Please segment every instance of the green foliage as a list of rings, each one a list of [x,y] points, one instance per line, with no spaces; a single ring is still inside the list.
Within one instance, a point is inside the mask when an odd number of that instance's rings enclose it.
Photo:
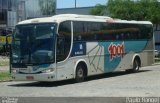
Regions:
[[[11,80],[12,78],[11,79],[11,74],[8,72],[0,72],[0,81],[7,80]]]
[[[90,14],[95,15],[104,15],[104,11],[106,10],[106,6],[104,5],[98,4],[94,7],[96,8],[91,9]]]
[[[123,19],[130,20],[148,20],[153,22],[154,23],[160,23],[160,3],[156,0],[140,0],[136,1],[130,0],[109,0],[107,7],[110,12],[112,17]]]
[[[0,45],[0,54],[1,52],[2,50],[3,52],[3,45]]]
[[[39,0],[39,5],[43,15],[54,15],[55,14],[56,4],[56,0]]]
[[[134,15],[134,9],[136,8],[132,8],[136,6],[134,4],[133,6],[133,1],[129,0],[109,0],[108,3],[107,8],[109,11],[112,17],[116,18],[125,19],[129,19],[134,16],[131,15]]]
[[[96,7],[92,10],[97,11],[95,10],[94,9],[98,9],[99,11],[93,13],[95,13],[94,15],[96,15],[96,14],[97,13],[97,15],[103,15],[105,15],[100,13],[100,12],[106,13],[106,10],[108,11],[111,17],[116,18],[128,20],[147,20],[152,21],[152,23],[156,24],[160,23],[160,2],[159,2],[156,0],[108,0],[108,2],[105,8],[108,8],[106,9],[100,9],[103,11],[100,11],[96,5]],[[92,12],[91,14],[93,14]]]

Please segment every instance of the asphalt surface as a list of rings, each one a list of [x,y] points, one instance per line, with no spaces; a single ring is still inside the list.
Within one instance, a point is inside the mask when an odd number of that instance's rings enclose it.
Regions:
[[[43,82],[18,82],[14,81],[10,82],[1,82],[0,85],[0,97],[8,96],[11,97],[160,97],[160,65],[154,65],[156,66],[152,66],[141,68],[140,72],[136,73],[117,72],[108,74],[95,76],[87,78],[88,79],[84,82],[80,83],[76,83],[72,80],[63,81],[47,83]]]

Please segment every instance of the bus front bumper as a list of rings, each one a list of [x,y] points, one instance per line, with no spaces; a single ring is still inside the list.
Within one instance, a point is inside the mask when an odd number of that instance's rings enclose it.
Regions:
[[[56,81],[56,76],[54,72],[50,72],[52,73],[47,73],[33,74],[21,74],[15,73],[17,74],[12,74],[12,77],[14,81]]]

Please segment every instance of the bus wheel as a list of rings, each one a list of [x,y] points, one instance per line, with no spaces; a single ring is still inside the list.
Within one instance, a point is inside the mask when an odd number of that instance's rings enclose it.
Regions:
[[[133,67],[132,72],[138,72],[140,67],[140,63],[139,59],[135,59],[133,63]]]
[[[75,78],[76,82],[83,82],[85,77],[85,75],[84,66],[80,64],[77,66],[76,73],[76,77]]]

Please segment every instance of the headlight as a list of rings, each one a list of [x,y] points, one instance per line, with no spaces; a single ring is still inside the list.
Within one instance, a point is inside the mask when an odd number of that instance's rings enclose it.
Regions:
[[[49,68],[51,69],[46,69],[41,72],[43,73],[49,73],[54,71],[54,68]]]

